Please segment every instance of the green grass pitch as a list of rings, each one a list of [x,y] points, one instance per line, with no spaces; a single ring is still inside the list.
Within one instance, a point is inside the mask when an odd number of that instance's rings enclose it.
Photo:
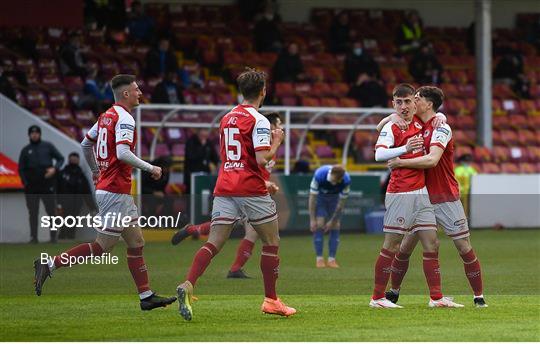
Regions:
[[[540,341],[540,231],[527,230],[473,231],[472,241],[483,267],[485,295],[490,308],[480,309],[473,307],[471,293],[463,271],[462,263],[451,241],[441,235],[441,266],[444,292],[467,306],[462,309],[431,309],[427,307],[428,297],[421,265],[421,250],[416,251],[404,283],[400,303],[406,308],[394,310],[371,309],[367,306],[372,288],[374,263],[383,237],[352,234],[342,235],[338,258],[341,268],[316,270],[310,237],[282,237],[280,276],[278,282],[278,291],[284,301],[298,309],[298,314],[288,319],[261,314],[259,307],[262,301],[262,278],[258,267],[260,244],[256,246],[254,257],[247,263],[246,272],[255,278],[248,280],[228,280],[224,278],[234,256],[238,240],[231,240],[215,259],[199,282],[195,292],[200,300],[194,303],[194,321],[186,322],[178,315],[176,306],[145,312],[139,310],[138,298],[125,261],[125,247],[122,243],[112,252],[121,259],[118,265],[96,266],[81,266],[57,271],[46,283],[42,297],[34,296],[32,260],[41,252],[56,253],[72,245],[0,245],[0,332],[2,341],[304,341]],[[163,243],[147,243],[145,252],[152,288],[162,295],[173,295],[176,286],[184,277],[194,254],[203,242],[189,240],[176,247]]]

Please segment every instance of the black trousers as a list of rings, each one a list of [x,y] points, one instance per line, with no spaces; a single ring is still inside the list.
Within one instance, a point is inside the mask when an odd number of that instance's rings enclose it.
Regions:
[[[40,200],[42,201],[45,207],[46,213],[50,216],[55,215],[56,206],[56,202],[55,195],[52,191],[46,189],[40,188],[31,188],[25,188],[25,194],[26,204],[28,209],[29,215],[29,220],[31,232],[31,240],[37,240],[38,236],[38,221]],[[52,242],[56,239],[56,231],[50,231],[50,236]]]

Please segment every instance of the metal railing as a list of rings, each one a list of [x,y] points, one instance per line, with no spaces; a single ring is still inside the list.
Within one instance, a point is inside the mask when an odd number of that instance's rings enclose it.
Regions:
[[[342,163],[346,166],[348,154],[355,131],[360,130],[376,130],[376,124],[362,124],[367,118],[373,115],[390,114],[394,110],[390,108],[345,108],[323,107],[298,107],[276,106],[265,106],[259,110],[263,113],[271,111],[279,112],[285,115],[284,125],[285,129],[284,174],[289,176],[291,168],[291,151],[290,130],[295,129],[303,129],[295,154],[296,159],[300,158],[303,146],[308,132],[312,130],[345,130],[349,131],[343,148]],[[222,117],[231,110],[233,106],[225,105],[183,105],[161,104],[143,104],[136,109],[137,143],[136,154],[141,157],[141,140],[142,134],[141,129],[147,127],[156,128],[150,149],[150,159],[154,159],[159,135],[163,128],[217,128]],[[169,122],[171,118],[180,111],[195,111],[200,112],[217,111],[216,116],[208,123],[195,122]],[[315,122],[322,117],[337,114],[344,116],[358,116],[353,124],[316,124]],[[161,121],[142,121],[142,113],[146,110],[168,111]],[[291,117],[295,114],[315,114],[305,123],[291,123]],[[137,195],[141,190],[141,179],[140,170],[136,170],[137,188]]]

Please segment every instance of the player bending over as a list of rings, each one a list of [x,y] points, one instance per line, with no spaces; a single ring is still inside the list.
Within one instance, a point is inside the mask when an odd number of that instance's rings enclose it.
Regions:
[[[263,276],[265,295],[261,310],[265,313],[289,316],[296,313],[296,309],[286,306],[277,296],[276,289],[279,267],[279,242],[278,219],[275,203],[269,195],[265,182],[265,175],[260,168],[266,166],[275,155],[284,137],[282,129],[271,130],[269,121],[258,112],[266,94],[266,74],[255,70],[246,70],[237,79],[238,87],[244,99],[243,103],[235,107],[223,117],[220,123],[220,152],[221,164],[214,192],[211,226],[208,241],[196,253],[185,282],[181,283],[177,288],[180,315],[186,320],[192,320],[192,302],[193,288],[198,278],[202,275],[214,256],[219,252],[229,237],[234,223],[244,213],[263,243],[260,265]]]
[[[127,262],[138,291],[141,310],[150,310],[157,307],[163,307],[174,302],[176,297],[165,298],[157,295],[150,289],[146,264],[143,257],[144,241],[141,230],[137,225],[138,212],[131,195],[131,176],[133,167],[148,171],[156,181],[161,177],[162,172],[160,167],[151,165],[134,155],[136,136],[134,119],[130,113],[134,107],[139,106],[139,99],[142,94],[135,81],[135,77],[130,75],[118,75],[110,80],[116,103],[100,116],[81,143],[84,155],[92,171],[96,187],[96,198],[99,210],[98,214],[104,222],[103,227],[96,229],[98,233],[94,242],[81,244],[66,251],[47,264],[41,263],[39,259],[34,261],[35,275],[35,289],[37,296],[41,295],[44,282],[54,270],[67,266],[65,257],[80,257],[99,256],[105,252],[110,252],[122,236],[127,245]],[[130,216],[131,220],[129,227],[117,228],[108,213],[116,214],[116,218]],[[96,145],[97,156],[93,153]]]
[[[442,104],[444,97],[442,90],[436,87],[426,86],[419,88],[415,96],[417,115],[424,124],[424,145],[427,155],[411,159],[403,159],[397,158],[388,162],[391,169],[404,168],[425,169],[426,184],[430,199],[433,205],[437,223],[453,241],[455,246],[463,261],[465,274],[474,293],[473,302],[478,307],[487,307],[483,295],[483,287],[480,263],[471,245],[468,223],[460,198],[459,187],[454,174],[454,142],[451,128],[448,124],[436,125],[437,117],[435,112]],[[392,265],[391,282],[392,287],[386,294],[386,298],[395,303],[398,301],[401,284],[409,265],[409,258],[418,242],[418,238],[414,236],[406,236],[401,245]]]
[[[423,257],[423,268],[430,294],[429,307],[464,307],[443,296],[441,289],[441,281],[438,254],[439,243],[437,237],[435,215],[426,190],[424,173],[417,169],[399,168],[392,171],[385,199],[386,212],[384,218],[384,228],[385,236],[382,248],[375,265],[375,279],[373,295],[369,305],[375,308],[402,308],[389,300],[385,296],[385,291],[390,275],[392,262],[404,235],[408,233],[419,238],[424,250]],[[405,160],[423,156],[423,128],[421,120],[413,115],[416,111],[414,100],[414,88],[407,84],[400,84],[393,89],[393,105],[397,113],[404,118],[408,125],[407,129],[403,130],[393,123],[387,123],[383,128],[377,141],[375,157],[377,161],[385,161],[400,156]]]
[[[316,170],[310,185],[309,205],[310,223],[310,229],[313,234],[313,240],[316,256],[316,268],[322,268],[326,267],[335,268],[339,267],[335,259],[339,243],[339,235],[341,214],[348,196],[350,188],[351,179],[349,175],[341,165],[324,165]],[[327,264],[323,256],[324,234],[329,231],[329,251]]]
[[[243,226],[245,233],[245,237],[241,240],[237,250],[236,257],[227,274],[227,278],[250,278],[244,272],[243,267],[252,255],[254,244],[259,237],[257,233],[250,224],[245,215],[234,224],[234,228]],[[174,235],[171,240],[172,245],[177,245],[186,238],[191,236],[196,237],[200,235],[208,235],[210,231],[211,221],[196,225],[188,224],[176,233]],[[279,189],[277,185],[269,180],[275,162],[272,158],[264,167],[261,167],[261,171],[264,175],[266,186],[271,195],[275,194]],[[283,129],[282,122],[279,113],[274,112],[263,115],[269,120],[271,130]]]

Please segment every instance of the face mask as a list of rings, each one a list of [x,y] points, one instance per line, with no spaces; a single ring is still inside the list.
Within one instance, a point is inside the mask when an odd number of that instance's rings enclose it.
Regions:
[[[358,56],[359,55],[361,55],[363,50],[361,49],[363,48],[355,48],[353,52],[354,52],[354,54]]]

